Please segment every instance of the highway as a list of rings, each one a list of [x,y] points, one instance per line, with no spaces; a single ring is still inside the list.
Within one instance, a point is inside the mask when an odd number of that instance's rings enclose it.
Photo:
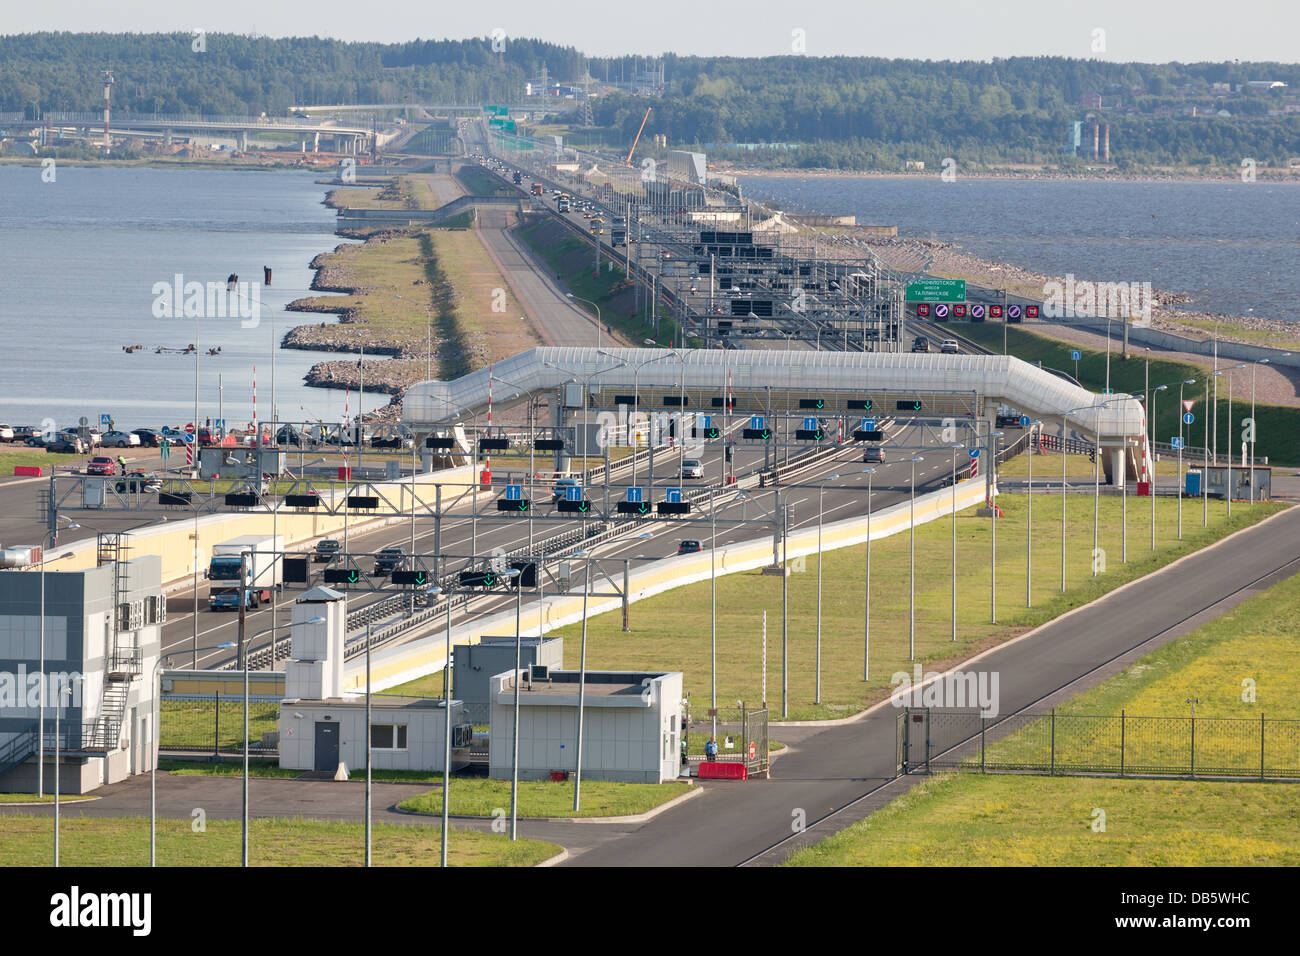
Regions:
[[[910,486],[910,463],[898,447],[924,442],[924,430],[903,423],[899,433],[885,445],[887,462],[873,466],[863,464],[861,446],[850,443],[800,476],[788,492],[781,488],[751,488],[743,505],[732,505],[721,517],[749,519],[748,525],[718,524],[718,545],[770,536],[774,491],[782,491],[782,502],[791,508],[790,532],[817,524],[818,484],[837,472],[841,478],[825,485],[823,520],[827,522],[866,514],[865,467],[876,467],[872,482],[873,512],[907,498]],[[472,552],[485,562],[498,548],[505,553],[529,547],[530,519],[491,511],[503,491],[496,491],[491,498],[482,498],[478,520],[463,512],[442,519],[440,552],[456,570]],[[672,556],[683,538],[709,539],[708,521],[655,518],[633,528],[622,542],[603,545],[595,561],[609,566],[626,558],[639,562]],[[434,549],[435,521],[421,517],[411,526],[395,526],[349,533],[346,549],[351,556],[369,555],[385,547],[404,547],[408,553],[431,555]],[[237,640],[238,615],[206,609],[206,585],[199,583],[198,667],[213,667],[232,661],[232,652],[216,645]],[[175,667],[189,667],[194,657],[194,590],[188,587],[170,594],[164,636],[164,655],[171,655]],[[948,448],[937,449],[917,470],[917,493],[949,480],[952,456]],[[661,488],[693,485],[676,481],[681,448],[656,456],[653,498],[662,499]],[[453,622],[465,620],[464,614],[485,615],[513,604],[512,593],[498,592],[477,599],[459,614],[453,612]],[[761,442],[739,442],[733,463],[738,477],[762,467]],[[583,520],[532,520],[531,534],[534,541],[581,527]],[[265,605],[246,614],[247,636],[272,626],[272,607]],[[721,448],[699,453],[708,481],[716,483],[722,467]],[[548,483],[533,493],[535,516],[553,515]],[[349,601],[351,609],[402,590],[389,586],[379,593],[358,590]],[[610,486],[610,503],[622,499],[631,477],[630,470],[619,474]],[[402,642],[440,631],[442,619],[414,629]],[[526,592],[523,618],[529,620],[529,606],[536,613],[535,593]],[[599,508],[604,495],[600,486],[593,486],[587,494]],[[271,634],[250,645],[250,651],[270,644]],[[292,601],[295,591],[287,590],[279,598],[281,606]],[[707,516],[707,504],[694,511],[699,520]],[[571,587],[582,587],[582,574],[572,577]],[[282,611],[276,615],[280,624],[288,623],[288,615]],[[718,491],[719,507],[730,492]],[[642,466],[638,480],[644,487],[646,470]]]

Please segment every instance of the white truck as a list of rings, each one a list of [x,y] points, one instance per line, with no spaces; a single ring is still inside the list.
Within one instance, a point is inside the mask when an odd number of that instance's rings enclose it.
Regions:
[[[241,588],[240,579],[241,555],[250,551],[242,588],[247,606],[255,610],[262,602],[271,600],[271,591],[282,586],[282,576],[284,539],[282,535],[245,535],[214,545],[206,577],[211,583],[208,603],[210,610],[239,609]]]

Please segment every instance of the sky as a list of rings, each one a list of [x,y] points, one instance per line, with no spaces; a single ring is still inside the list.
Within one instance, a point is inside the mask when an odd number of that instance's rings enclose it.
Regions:
[[[0,0],[0,35],[44,31],[101,32],[227,32],[275,36],[327,36],[343,40],[388,42],[486,37],[499,27],[507,37],[535,37],[580,49],[591,56],[680,54],[693,55],[768,56],[796,53],[929,59],[986,60],[996,57],[1047,55],[1140,62],[1245,60],[1295,62],[1300,29],[1300,1],[1260,0],[1237,4],[1214,0],[800,0],[625,0],[621,3],[591,0],[495,0],[490,4],[402,2],[369,6],[353,0],[113,0],[65,0],[59,3]]]

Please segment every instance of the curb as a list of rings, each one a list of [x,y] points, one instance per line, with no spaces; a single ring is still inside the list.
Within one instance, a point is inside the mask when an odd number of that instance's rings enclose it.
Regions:
[[[560,853],[535,865],[535,868],[544,868],[557,866],[569,859],[570,855],[567,849],[562,848]]]
[[[0,803],[0,808],[13,808],[28,807],[41,808],[48,807],[52,808],[54,805],[53,800],[48,802],[32,802]],[[78,804],[95,802],[104,798],[98,796],[88,796],[66,802]],[[60,804],[61,806],[63,801],[61,798]]]
[[[1147,574],[1131,580],[1087,603],[1071,609],[1052,619],[1008,640],[1001,642],[957,663],[917,685],[893,692],[890,696],[849,717],[823,721],[769,722],[769,727],[835,727],[849,725],[863,720],[886,705],[891,704],[901,694],[910,694],[945,676],[986,657],[994,652],[1011,646],[1034,636],[1040,631],[1075,614],[1088,610],[1135,585],[1171,570],[1190,558],[1211,551],[1241,535],[1259,529],[1297,507],[1293,505],[1220,539],[1205,547],[1191,552]]]
[[[643,823],[668,810],[692,798],[704,793],[704,789],[697,784],[691,783],[689,791],[642,814],[634,815],[595,817],[518,817],[520,821],[547,823],[579,823],[612,824]],[[417,811],[405,810],[395,805],[388,808],[392,812],[409,815],[441,818],[441,813],[428,813]],[[487,816],[448,814],[448,820],[475,821],[485,821],[493,818]]]

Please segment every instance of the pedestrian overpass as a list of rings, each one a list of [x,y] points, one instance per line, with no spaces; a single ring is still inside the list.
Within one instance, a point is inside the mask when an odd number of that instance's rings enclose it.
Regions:
[[[537,347],[449,382],[429,381],[413,385],[403,400],[403,422],[418,435],[477,418],[490,407],[499,412],[538,396],[555,396],[553,426],[576,422],[578,411],[607,410],[704,414],[733,423],[742,416],[761,416],[791,434],[805,417],[835,426],[828,438],[844,439],[866,419],[887,418],[956,427],[956,440],[969,444],[993,433],[997,416],[1005,411],[1041,422],[1043,431],[1078,433],[1099,444],[1106,476],[1113,481],[1148,480],[1151,473],[1144,404],[1132,395],[1100,395],[1012,356],[916,353]]]

